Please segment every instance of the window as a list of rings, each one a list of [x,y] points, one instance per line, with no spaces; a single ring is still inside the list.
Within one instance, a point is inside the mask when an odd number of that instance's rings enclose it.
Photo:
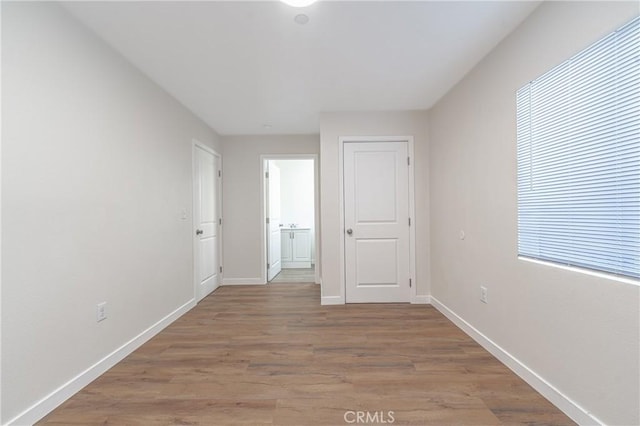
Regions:
[[[523,87],[517,92],[518,250],[521,256],[640,279],[640,17],[636,19]]]

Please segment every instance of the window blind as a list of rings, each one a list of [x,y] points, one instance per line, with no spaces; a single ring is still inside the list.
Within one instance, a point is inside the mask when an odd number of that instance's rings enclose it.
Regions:
[[[522,256],[636,278],[640,278],[640,17],[636,19],[518,90],[516,107],[517,113],[518,252]]]

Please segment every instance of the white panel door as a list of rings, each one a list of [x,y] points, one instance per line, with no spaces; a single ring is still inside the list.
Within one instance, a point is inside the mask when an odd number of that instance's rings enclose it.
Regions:
[[[268,249],[267,264],[267,281],[270,281],[281,272],[281,235],[280,222],[281,216],[280,209],[281,205],[280,194],[280,169],[271,161],[267,161],[267,207],[268,211],[267,236],[267,245]]]
[[[408,149],[407,142],[363,142],[363,143],[344,143],[344,175],[345,277],[346,303],[410,302],[410,282],[409,183]]]
[[[199,301],[218,287],[220,283],[220,241],[219,237],[220,217],[220,196],[219,192],[220,166],[219,157],[195,145],[194,150],[195,159],[194,181],[195,187],[194,196],[194,218],[196,243],[195,264],[195,270],[197,281],[197,300]]]

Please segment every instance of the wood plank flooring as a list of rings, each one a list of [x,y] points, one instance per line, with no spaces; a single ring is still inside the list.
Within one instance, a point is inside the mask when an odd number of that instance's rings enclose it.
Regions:
[[[377,304],[321,307],[320,286],[313,284],[271,284],[266,286],[244,286],[222,287],[189,312],[42,420],[40,424],[77,425],[107,424],[112,425],[344,425],[357,420],[358,410],[370,424],[425,425],[490,425],[505,424],[566,425],[574,423],[433,308],[425,305]]]
[[[272,279],[271,283],[315,283],[315,270],[313,266],[311,268],[300,268],[282,269],[280,273]]]

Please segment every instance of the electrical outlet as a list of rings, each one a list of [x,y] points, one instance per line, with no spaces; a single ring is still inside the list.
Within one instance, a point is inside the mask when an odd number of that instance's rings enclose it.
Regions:
[[[104,320],[107,318],[106,307],[106,302],[102,302],[97,305],[96,316],[96,321],[99,322]]]
[[[481,292],[480,299],[483,303],[488,303],[488,292],[487,287],[481,286],[480,288]]]

